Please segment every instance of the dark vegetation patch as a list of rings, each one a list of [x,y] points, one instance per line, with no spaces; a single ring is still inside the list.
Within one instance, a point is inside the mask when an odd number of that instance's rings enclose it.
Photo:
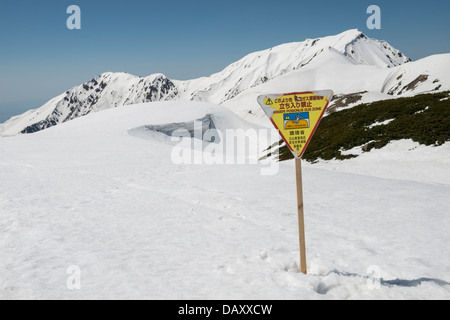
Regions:
[[[374,102],[369,104],[362,104],[353,108],[333,113],[323,118],[303,157],[305,161],[315,162],[319,159],[328,160],[334,159],[343,160],[355,157],[357,155],[343,155],[341,151],[347,151],[356,147],[360,146],[365,153],[373,149],[379,149],[386,146],[389,142],[404,139],[410,139],[421,144],[429,146],[439,146],[450,140],[450,99],[448,99],[450,92],[423,94],[412,97]],[[284,144],[280,149],[279,156],[280,161],[292,159],[292,154]],[[370,128],[371,124],[383,122],[387,120],[393,120],[389,123],[384,125],[378,125]],[[275,147],[268,150],[270,154]]]

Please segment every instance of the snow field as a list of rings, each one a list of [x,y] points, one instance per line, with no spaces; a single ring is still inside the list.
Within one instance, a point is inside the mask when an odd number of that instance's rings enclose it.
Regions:
[[[366,172],[342,172],[324,164],[322,169],[314,165],[303,165],[303,174],[308,275],[298,274],[298,243],[294,167],[292,162],[282,163],[276,176],[262,176],[259,165],[173,165],[170,155],[173,147],[162,137],[144,139],[130,135],[127,130],[150,124],[191,121],[213,113],[220,128],[246,125],[238,118],[216,106],[197,103],[154,103],[110,110],[87,116],[35,134],[0,139],[0,254],[0,298],[39,299],[142,299],[448,299],[450,277],[448,244],[450,183],[434,183],[426,180],[410,181],[396,179],[395,163],[390,167],[391,177],[376,177]],[[81,290],[70,290],[67,285],[69,267],[76,265],[81,272]],[[372,278],[370,270],[379,270],[379,277]]]

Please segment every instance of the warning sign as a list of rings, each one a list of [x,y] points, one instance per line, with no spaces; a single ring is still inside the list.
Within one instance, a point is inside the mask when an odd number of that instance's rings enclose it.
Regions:
[[[265,95],[258,97],[258,102],[273,124],[278,130],[283,139],[296,158],[301,158],[317,128],[333,95],[333,91],[329,90],[324,90],[320,91],[303,92],[284,94],[275,94]]]

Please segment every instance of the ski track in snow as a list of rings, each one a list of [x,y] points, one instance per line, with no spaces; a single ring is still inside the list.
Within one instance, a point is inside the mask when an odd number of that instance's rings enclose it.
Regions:
[[[294,169],[293,162],[282,163],[276,176],[261,176],[259,165],[174,165],[170,157],[172,146],[165,144],[163,139],[141,139],[129,135],[112,120],[117,118],[136,127],[142,125],[141,117],[153,114],[143,105],[135,108],[109,110],[31,135],[0,139],[0,299],[332,299],[446,299],[450,297],[449,228],[450,184],[395,179],[394,169],[390,179],[305,165],[303,171],[308,276],[297,273],[299,256]],[[81,273],[81,290],[67,289],[68,266],[79,266]],[[374,266],[380,271],[379,278],[374,279],[368,270]],[[378,280],[380,287],[373,289],[370,284]]]

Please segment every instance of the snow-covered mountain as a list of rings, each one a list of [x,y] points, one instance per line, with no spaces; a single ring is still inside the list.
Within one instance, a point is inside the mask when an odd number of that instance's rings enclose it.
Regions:
[[[221,104],[248,121],[270,126],[266,116],[256,101],[257,96],[269,93],[294,92],[303,89],[307,90],[319,88],[331,88],[335,93],[334,99],[330,105],[329,110],[336,110],[352,107],[362,103],[405,97],[423,93],[445,91],[450,90],[450,54],[435,55],[416,61],[404,64],[391,68],[387,68],[371,65],[354,64],[334,48],[326,48],[316,60],[300,70],[294,71],[276,78],[271,81],[249,89],[235,97]]]
[[[384,41],[370,39],[357,30],[350,30],[338,35],[315,39],[308,39],[302,42],[288,43],[263,51],[252,53],[232,64],[220,72],[208,77],[179,83],[179,87],[183,88],[184,98],[195,100],[208,101],[219,104],[234,98],[244,91],[285,75],[301,69],[319,59],[329,48],[333,48],[354,65],[368,65],[386,68],[398,66],[410,61],[407,57]]]
[[[341,104],[346,102],[348,94],[361,93],[361,98],[355,102],[365,102],[434,90],[450,90],[450,55],[440,55],[413,62],[401,52],[384,41],[369,38],[355,29],[337,35],[285,44],[248,55],[219,72],[210,76],[186,81],[171,80],[162,74],[156,74],[143,78],[124,73],[104,73],[54,98],[39,108],[15,117],[0,125],[0,135],[11,135],[35,132],[93,112],[115,107],[145,102],[177,100],[190,101],[203,101],[222,105],[249,121],[266,125],[266,120],[256,102],[256,97],[261,93],[330,88],[334,90]]]
[[[166,135],[147,128],[175,124],[188,126],[192,121],[210,116],[219,130],[236,129],[259,131],[259,127],[243,120],[223,107],[206,103],[178,101],[147,103],[93,113],[33,134],[0,138],[0,299],[224,299],[229,300],[262,299],[450,299],[449,207],[450,203],[450,143],[437,147],[428,147],[406,140],[392,142],[384,149],[374,150],[347,162],[320,163],[320,169],[304,161],[303,170],[308,275],[300,275],[294,161],[252,164],[249,159],[242,164],[228,162],[230,154],[225,144],[208,144],[202,149],[194,149],[199,139],[186,139],[188,160],[198,158],[203,161],[213,158],[224,162],[207,165],[174,162],[174,147],[179,145]],[[268,176],[260,173],[271,166],[277,170]]]
[[[171,100],[175,99],[178,95],[178,91],[174,83],[162,74],[156,74],[143,78],[124,73],[104,73],[91,80],[71,89],[49,101],[41,107],[35,110],[31,110],[20,116],[13,118],[2,125],[4,131],[10,132],[12,130],[20,129],[20,133],[32,133],[85,115],[89,113],[120,106],[147,102]]]

